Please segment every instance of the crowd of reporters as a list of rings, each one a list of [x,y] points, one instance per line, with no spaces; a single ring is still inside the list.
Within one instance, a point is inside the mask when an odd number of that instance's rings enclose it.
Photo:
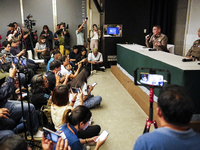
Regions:
[[[88,85],[87,82],[91,72],[90,64],[88,64],[87,51],[85,47],[81,47],[80,53],[78,50],[78,46],[73,46],[73,49],[70,53],[70,35],[64,23],[57,25],[57,31],[53,34],[45,24],[38,40],[37,32],[33,32],[28,28],[24,32],[15,22],[8,25],[9,29],[7,33],[6,39],[2,44],[3,47],[0,53],[1,68],[0,79],[2,84],[0,90],[0,96],[2,100],[0,102],[0,140],[2,140],[1,144],[10,139],[16,134],[28,131],[34,138],[42,137],[42,145],[45,150],[45,143],[51,147],[52,143],[44,137],[39,129],[41,125],[40,110],[42,106],[46,105],[49,100],[51,103],[51,114],[55,131],[63,124],[71,124],[71,127],[78,132],[77,133],[74,138],[79,140],[72,143],[73,139],[68,139],[70,147],[75,150],[77,146],[81,149],[85,147],[81,146],[87,143],[96,143],[95,140],[98,136],[101,129],[99,125],[91,125],[88,128],[88,121],[91,124],[91,113],[89,108],[99,107],[102,100],[101,96],[95,96],[90,93],[96,86]],[[77,109],[77,111],[87,110],[90,115],[89,119],[87,114],[81,113],[82,117],[81,118],[76,115],[74,119],[78,121],[73,123],[67,119],[64,123],[62,119],[69,116],[65,113],[71,111],[74,113],[73,109]],[[39,59],[44,59],[44,62],[47,66],[45,74],[38,74],[38,72],[42,67],[34,62],[35,54],[37,55]],[[98,140],[96,148],[97,150],[106,140],[99,142]],[[33,57],[29,60],[27,51],[31,51]],[[71,89],[74,88],[78,89],[78,93],[74,93]],[[61,140],[59,138],[58,144],[59,146]],[[31,102],[29,107],[27,101]],[[96,49],[94,53],[99,53]],[[25,59],[25,64],[21,61]],[[23,119],[23,113],[25,114],[25,118]],[[21,109],[23,104],[24,110]],[[24,121],[25,120],[25,126],[23,125]],[[53,45],[53,39],[55,43]],[[30,94],[27,96],[27,92]],[[82,140],[79,141],[80,137]]]

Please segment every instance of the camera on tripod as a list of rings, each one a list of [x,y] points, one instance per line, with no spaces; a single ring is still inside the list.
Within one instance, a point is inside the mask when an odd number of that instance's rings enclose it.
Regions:
[[[31,20],[30,18],[34,17],[30,14],[29,14],[24,21],[25,21],[25,25],[29,30],[33,29],[31,28],[36,25],[36,20]]]

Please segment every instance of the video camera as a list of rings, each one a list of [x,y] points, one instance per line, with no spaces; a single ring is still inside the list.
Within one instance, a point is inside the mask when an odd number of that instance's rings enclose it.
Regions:
[[[36,20],[31,20],[30,18],[34,17],[30,14],[29,14],[24,21],[25,21],[25,25],[29,30],[33,29],[31,28],[36,25]]]
[[[69,29],[69,24],[65,25],[67,24],[63,22],[61,22],[61,25],[63,25],[63,30]]]

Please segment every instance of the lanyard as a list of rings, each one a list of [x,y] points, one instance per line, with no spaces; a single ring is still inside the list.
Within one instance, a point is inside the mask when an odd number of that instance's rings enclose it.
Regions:
[[[69,123],[67,123],[67,126],[70,131],[74,134],[76,133],[71,129],[71,127],[69,125]]]

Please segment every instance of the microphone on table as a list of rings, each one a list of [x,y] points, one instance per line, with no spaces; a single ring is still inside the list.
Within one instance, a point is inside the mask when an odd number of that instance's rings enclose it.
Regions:
[[[196,61],[194,59],[186,58],[182,59],[183,63],[184,62]]]

